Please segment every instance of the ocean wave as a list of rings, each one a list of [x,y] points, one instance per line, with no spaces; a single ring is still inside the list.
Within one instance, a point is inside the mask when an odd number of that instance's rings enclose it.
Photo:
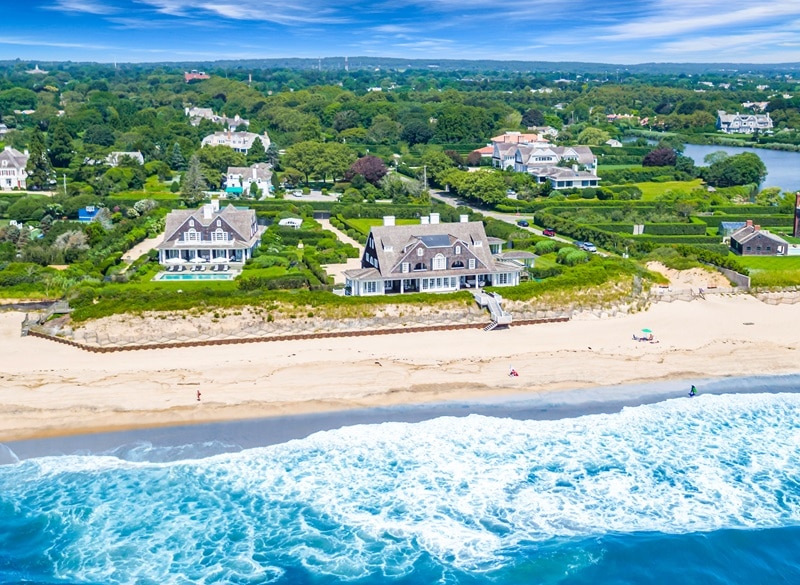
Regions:
[[[410,575],[423,565],[447,572],[486,573],[508,566],[522,551],[540,550],[555,539],[590,538],[607,534],[654,532],[677,534],[736,528],[770,528],[800,524],[800,394],[752,394],[698,397],[624,409],[620,413],[554,421],[524,421],[477,416],[440,418],[416,424],[394,423],[348,427],[273,446],[191,460],[151,462],[139,451],[122,450],[127,460],[114,456],[74,456],[33,459],[0,467],[0,549],[24,550],[60,578],[106,583],[215,583],[286,582],[287,570],[351,580],[377,575],[397,578]],[[36,542],[20,549],[19,535],[43,532],[49,535],[49,547]],[[17,557],[0,557],[2,569]],[[580,558],[573,562],[578,566],[592,560]]]

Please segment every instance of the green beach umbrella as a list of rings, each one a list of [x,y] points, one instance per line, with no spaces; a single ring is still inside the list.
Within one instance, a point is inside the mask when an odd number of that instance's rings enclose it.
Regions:
[[[647,328],[643,328],[641,331],[645,333],[651,333],[652,331],[651,329]]]

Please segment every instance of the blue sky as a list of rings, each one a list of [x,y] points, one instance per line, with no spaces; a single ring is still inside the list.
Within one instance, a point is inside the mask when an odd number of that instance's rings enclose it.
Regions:
[[[289,57],[376,56],[408,58],[579,61],[627,64],[649,62],[722,62],[767,63],[800,61],[800,0],[279,0],[5,0],[0,35],[0,59],[57,60],[123,62]]]

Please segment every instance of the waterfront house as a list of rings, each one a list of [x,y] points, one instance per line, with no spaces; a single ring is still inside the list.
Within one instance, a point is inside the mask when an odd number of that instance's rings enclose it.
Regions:
[[[0,190],[9,191],[13,189],[26,189],[26,183],[27,173],[26,168],[29,157],[29,154],[27,150],[23,153],[10,146],[6,146],[0,153]]]
[[[242,263],[249,259],[259,243],[264,228],[258,225],[255,210],[234,207],[231,203],[221,210],[217,199],[194,210],[173,210],[167,215],[163,241],[157,246],[160,264],[167,265],[182,261],[188,262],[197,261],[213,262],[223,259],[227,262]]]
[[[717,128],[724,133],[733,134],[741,133],[748,134],[752,134],[756,132],[771,132],[773,128],[773,122],[768,113],[764,114],[729,114],[724,111],[718,111]]]
[[[470,222],[465,214],[458,223],[439,223],[439,214],[431,213],[429,217],[422,218],[422,224],[396,226],[393,216],[384,217],[384,225],[371,228],[361,260],[361,268],[345,271],[346,289],[352,296],[361,296],[423,292],[451,292],[466,288],[486,286],[514,286],[519,284],[524,265],[517,262],[504,261],[494,256],[482,222]]]
[[[730,237],[730,247],[733,252],[745,256],[749,256],[753,255],[762,256],[769,256],[786,255],[788,250],[788,242],[766,230],[762,230],[759,225],[753,225],[752,220],[747,220],[746,225],[732,233]]]

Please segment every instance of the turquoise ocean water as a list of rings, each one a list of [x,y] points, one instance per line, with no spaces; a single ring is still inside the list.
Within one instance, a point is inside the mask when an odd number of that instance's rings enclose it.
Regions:
[[[17,461],[6,451],[0,470],[0,583],[63,584],[411,584],[758,583],[800,583],[800,393],[710,395],[677,399],[600,414],[557,420],[517,420],[477,415],[439,418],[422,422],[369,424],[316,433],[304,439],[222,454],[211,444],[175,447],[135,446],[100,455],[41,457]]]

